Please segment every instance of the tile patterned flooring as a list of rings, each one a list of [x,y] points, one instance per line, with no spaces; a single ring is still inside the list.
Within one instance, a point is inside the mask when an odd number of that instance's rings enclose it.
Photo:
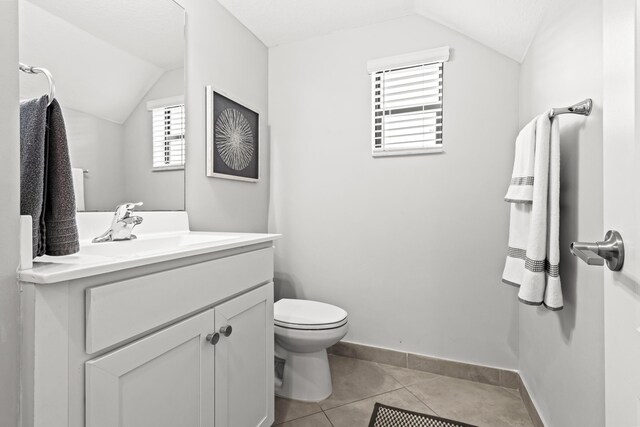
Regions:
[[[329,355],[333,383],[333,394],[327,399],[318,403],[308,403],[284,399],[276,397],[275,410],[275,425],[282,427],[366,427],[376,402],[473,424],[482,427],[534,427],[516,390],[387,365],[345,357]]]

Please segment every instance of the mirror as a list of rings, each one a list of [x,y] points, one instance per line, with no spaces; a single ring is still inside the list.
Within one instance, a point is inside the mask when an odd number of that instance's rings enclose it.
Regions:
[[[144,202],[143,210],[185,210],[184,186],[184,10],[172,0],[119,0],[97,1],[75,0],[20,0],[20,63],[47,69],[52,73],[56,88],[56,98],[63,109],[79,211],[110,211],[123,202]],[[49,92],[48,83],[44,75],[20,73],[20,99],[37,98]]]

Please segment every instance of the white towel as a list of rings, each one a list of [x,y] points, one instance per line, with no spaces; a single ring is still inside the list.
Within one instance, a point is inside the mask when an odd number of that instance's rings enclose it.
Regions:
[[[72,174],[74,193],[75,194],[76,208],[77,211],[85,211],[84,190],[84,172],[82,168],[72,168]]]
[[[549,119],[549,114],[545,113],[535,119],[522,129],[516,141],[516,154],[511,182],[505,199],[511,203],[511,214],[508,251],[502,281],[520,287],[518,297],[521,302],[532,305],[543,305],[552,310],[559,310],[563,308],[563,303],[559,270],[559,167],[560,163],[559,130],[557,121]]]
[[[513,203],[524,203],[531,204],[533,199],[534,167],[534,157],[536,138],[536,118],[526,125],[521,131],[516,139],[515,156],[513,171],[511,181],[507,193],[505,197],[505,201]]]

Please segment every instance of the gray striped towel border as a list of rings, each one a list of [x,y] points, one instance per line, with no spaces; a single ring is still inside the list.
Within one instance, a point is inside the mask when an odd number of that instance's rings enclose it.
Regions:
[[[559,264],[551,264],[548,259],[542,260],[534,260],[526,256],[526,250],[512,247],[508,247],[507,256],[510,257],[524,260],[526,269],[533,272],[546,272],[549,276],[554,277],[559,277]]]
[[[510,184],[511,185],[521,186],[526,185],[533,185],[534,183],[534,177],[532,176],[525,176],[521,177],[512,177]]]

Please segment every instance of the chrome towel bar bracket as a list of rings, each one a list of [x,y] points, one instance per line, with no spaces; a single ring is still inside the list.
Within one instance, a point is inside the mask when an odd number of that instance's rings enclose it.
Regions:
[[[558,115],[565,114],[577,114],[586,116],[590,116],[593,106],[593,102],[591,98],[586,99],[569,107],[557,108],[552,108],[549,114],[549,117],[552,118]]]
[[[575,242],[571,243],[570,248],[573,255],[578,257],[589,265],[597,265],[602,266],[606,262],[609,269],[613,271],[617,271],[621,270],[624,263],[624,243],[620,234],[617,231],[611,230],[606,233],[605,240],[593,243]]]

